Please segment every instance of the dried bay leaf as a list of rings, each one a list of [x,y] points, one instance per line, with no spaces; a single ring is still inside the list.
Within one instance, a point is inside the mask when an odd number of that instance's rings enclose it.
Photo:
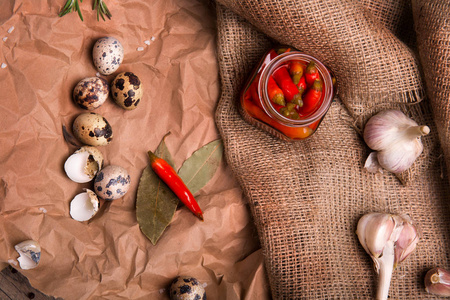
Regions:
[[[166,184],[158,177],[149,164],[144,170],[141,176],[137,192],[136,209],[136,215],[141,231],[148,237],[154,246],[162,234],[171,221],[179,204],[179,200]],[[217,170],[223,157],[223,145],[222,140],[215,140],[204,146],[193,153],[183,164],[178,173],[189,189],[193,194],[197,193],[213,176]],[[173,168],[174,165],[172,157],[163,139],[154,154],[167,161]]]
[[[179,168],[178,174],[182,179],[191,192],[193,194],[197,193],[201,188],[205,186],[215,173],[221,162],[223,157],[223,144],[221,139],[217,139],[205,145],[196,151],[185,161],[180,169]]]
[[[136,208],[136,216],[141,230],[149,239],[154,246],[166,228],[170,223],[176,210],[179,200],[166,184],[162,182],[158,176],[154,172],[149,164],[144,170],[141,176],[137,191]],[[172,157],[163,139],[155,152],[156,155],[164,159],[173,167],[174,165]]]

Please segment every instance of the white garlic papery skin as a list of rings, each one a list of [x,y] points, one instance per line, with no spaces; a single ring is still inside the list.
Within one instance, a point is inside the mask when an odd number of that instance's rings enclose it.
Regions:
[[[417,229],[412,223],[411,219],[405,215],[398,215],[383,213],[370,213],[365,215],[359,220],[356,233],[361,244],[365,250],[371,257],[374,262],[375,268],[379,276],[377,295],[377,300],[384,300],[388,298],[388,293],[393,270],[405,259],[413,252],[419,240],[420,235]]]
[[[431,269],[426,273],[424,281],[426,291],[431,294],[437,295],[439,296],[450,297],[450,272],[445,269],[436,267],[436,268]]]
[[[41,248],[38,242],[31,240],[27,240],[15,245],[15,249],[20,255],[18,259],[17,259],[21,268],[22,269],[26,270],[35,268],[39,264],[41,252]]]
[[[393,173],[401,173],[409,168],[423,151],[423,146],[420,137],[428,134],[430,130],[428,126],[420,126],[413,120],[408,117],[402,112],[398,110],[385,110],[375,115],[369,119],[364,128],[364,140],[370,149],[377,151],[377,159],[380,166],[385,169]],[[370,159],[374,159],[372,156]]]

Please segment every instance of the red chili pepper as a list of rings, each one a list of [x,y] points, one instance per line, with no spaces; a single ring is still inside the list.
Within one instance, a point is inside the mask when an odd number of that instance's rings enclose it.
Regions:
[[[272,102],[277,104],[280,105],[286,105],[286,104],[283,92],[279,87],[271,75],[268,80],[267,89],[269,97],[269,98]]]
[[[269,125],[283,133],[287,136],[294,139],[303,139],[309,136],[313,133],[313,130],[307,126],[301,127],[292,127],[283,125],[270,117],[266,113],[247,98],[244,98],[243,104],[246,111],[253,117]]]
[[[308,65],[305,72],[305,76],[306,82],[308,86],[312,86],[315,80],[320,79],[321,79],[320,74],[318,70],[314,61],[311,61]]]
[[[316,79],[310,89],[309,88],[303,97],[303,107],[300,108],[299,113],[303,115],[309,114],[310,113],[314,111],[318,105],[322,95],[323,83],[321,79]]]
[[[255,77],[255,78],[248,89],[248,92],[250,92],[251,98],[251,99],[258,107],[262,108],[261,100],[258,93],[257,88],[258,90],[258,85],[259,75]]]
[[[297,85],[303,75],[304,71],[304,66],[301,62],[297,61],[293,61],[289,62],[289,72],[291,76],[294,83],[295,84]]]
[[[300,94],[302,94],[306,91],[307,87],[306,83],[305,76],[302,76],[299,81],[297,85],[297,86],[299,90]]]
[[[297,87],[293,82],[286,67],[282,67],[278,69],[272,74],[274,79],[278,85],[282,90],[286,100],[290,101],[301,99],[301,96]]]
[[[186,206],[189,209],[199,218],[203,221],[203,214],[199,206],[194,197],[185,184],[176,172],[164,159],[160,158],[150,151],[148,151],[151,166],[153,170],[160,178],[175,194]]]

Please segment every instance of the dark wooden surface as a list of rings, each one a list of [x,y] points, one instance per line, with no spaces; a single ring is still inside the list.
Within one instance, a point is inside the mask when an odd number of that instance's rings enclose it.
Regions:
[[[27,300],[31,299],[38,300],[62,300],[62,298],[56,298],[47,296],[39,291],[33,288],[29,283],[28,279],[19,272],[10,266],[5,268],[4,268],[0,274],[0,300]]]

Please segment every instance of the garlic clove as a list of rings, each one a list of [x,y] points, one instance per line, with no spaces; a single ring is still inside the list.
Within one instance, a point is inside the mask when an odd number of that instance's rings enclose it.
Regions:
[[[420,238],[420,233],[415,225],[412,224],[412,222],[408,216],[402,216],[403,220],[402,229],[396,242],[395,247],[395,253],[394,268],[396,268],[398,264],[404,261],[415,249]]]
[[[73,219],[81,222],[90,220],[94,216],[95,216],[98,211],[99,207],[99,201],[97,195],[91,190],[85,188],[85,192],[79,194],[74,197],[70,204],[70,214]]]
[[[358,222],[356,233],[361,244],[367,253],[371,255],[376,270],[379,275],[377,298],[384,300],[388,298],[389,287],[392,273],[396,266],[412,253],[418,243],[419,237],[418,231],[408,216],[382,213],[369,213],[360,218]]]
[[[440,268],[436,267],[436,268],[431,269],[426,273],[424,281],[425,284],[425,288],[428,293],[440,296],[449,297],[450,295],[450,274],[447,270]]]
[[[363,216],[358,223],[357,230],[356,232],[361,244],[366,251],[368,253],[377,258],[382,255],[385,246],[392,234],[395,224],[392,218],[389,214],[379,213],[371,213]]]
[[[66,161],[64,167],[66,173],[69,178],[73,181],[79,183],[85,183],[91,181],[102,167],[103,163],[103,155],[97,148],[89,146],[83,146],[78,150],[71,155]]]
[[[366,160],[364,167],[369,173],[383,173],[383,167],[379,164],[377,156],[378,154],[378,152],[374,151],[372,152],[371,152]]]
[[[20,254],[18,260],[20,268],[26,270],[35,268],[39,264],[41,252],[41,248],[38,242],[31,240],[27,240],[15,245],[15,250]]]

